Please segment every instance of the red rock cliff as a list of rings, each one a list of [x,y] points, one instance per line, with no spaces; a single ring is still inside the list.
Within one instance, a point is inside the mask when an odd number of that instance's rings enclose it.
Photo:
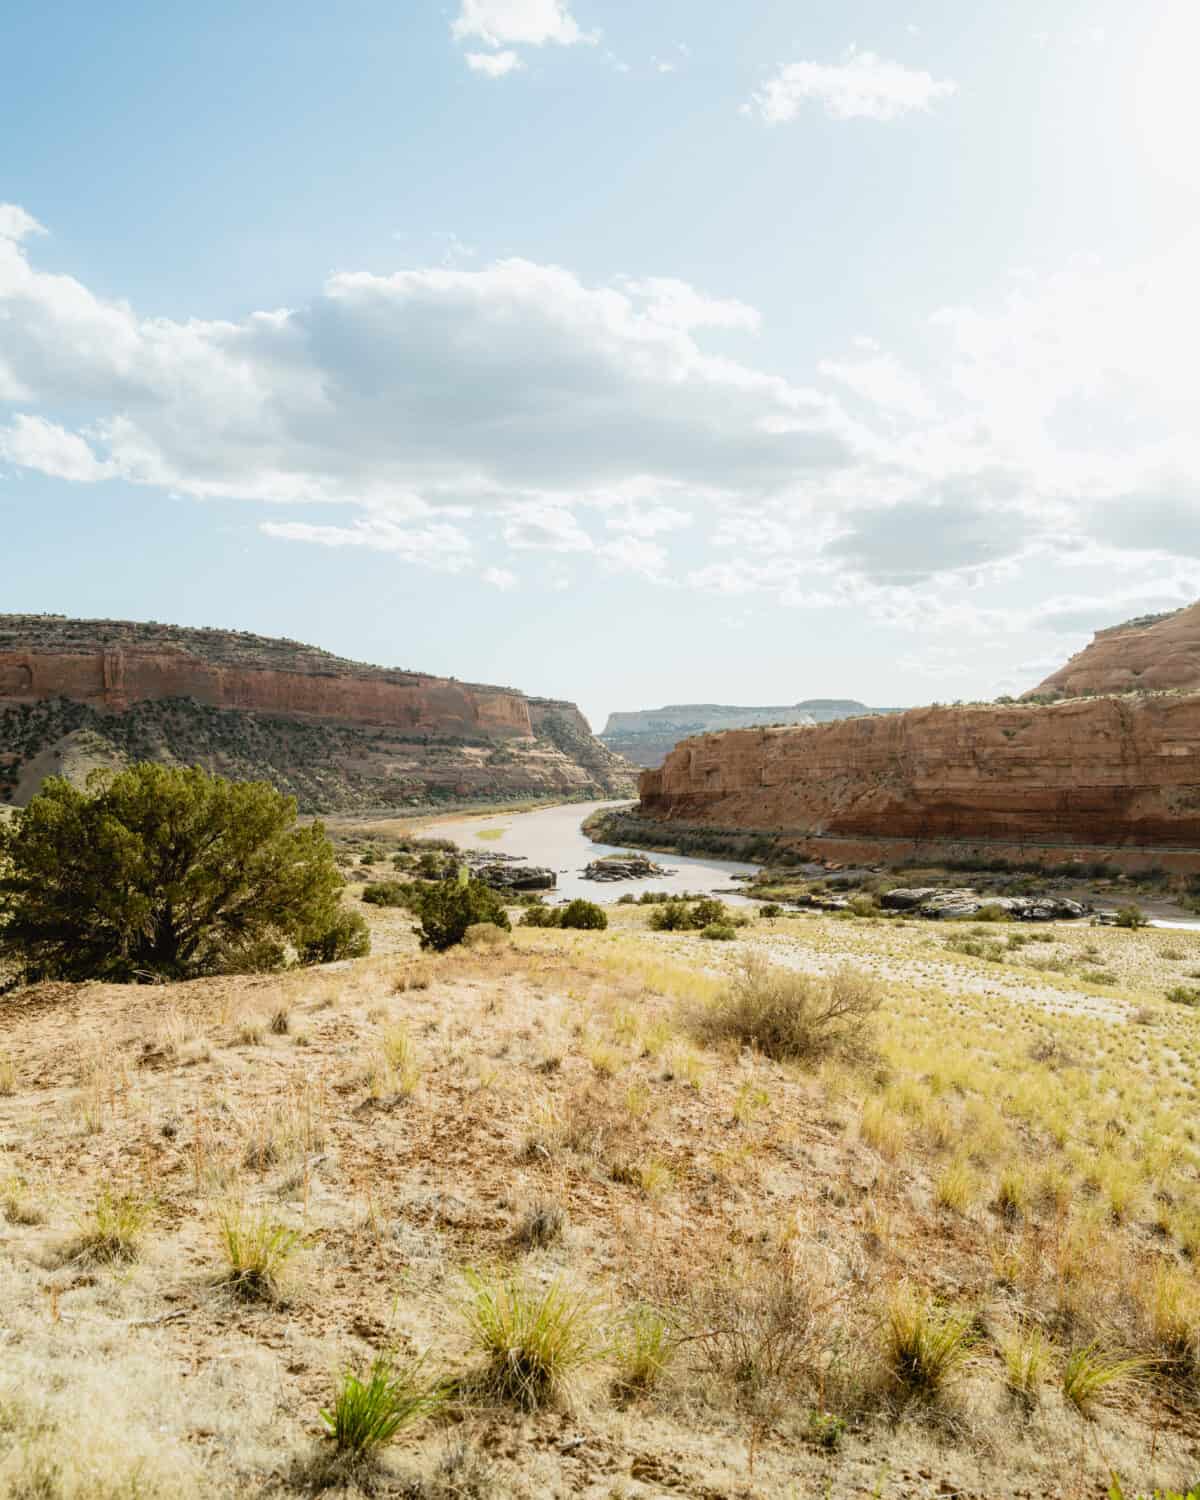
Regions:
[[[140,627],[121,622],[47,622],[38,617],[0,617],[0,705],[61,697],[118,712],[141,700],[188,697],[208,706],[355,723],[387,725],[418,732],[507,736],[533,733],[528,702],[518,691],[351,663],[299,644],[219,632],[188,631],[172,627]],[[94,626],[93,638],[87,639],[86,626]]]
[[[1092,642],[1032,691],[1036,695],[1075,696],[1092,693],[1117,693],[1173,690],[1200,691],[1200,602],[1164,617],[1132,621],[1097,632]]]
[[[1194,696],[1086,699],[1045,706],[1021,705],[915,709],[895,716],[862,718],[814,726],[732,731],[682,741],[658,770],[644,771],[639,779],[642,813],[661,819],[790,834],[952,840],[970,838],[1023,842],[1200,847],[1200,695]]]

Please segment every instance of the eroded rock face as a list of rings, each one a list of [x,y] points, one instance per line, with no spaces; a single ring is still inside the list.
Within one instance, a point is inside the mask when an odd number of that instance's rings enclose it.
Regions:
[[[257,637],[170,627],[142,627],[125,622],[76,622],[78,635],[46,629],[40,617],[8,616],[0,620],[0,701],[33,702],[59,697],[118,712],[147,699],[189,698],[206,706],[392,726],[419,732],[532,735],[529,703],[520,692],[347,662],[314,648]],[[94,626],[90,641],[85,627]]]
[[[1200,700],[1199,696],[1087,699],[1052,704],[915,709],[895,716],[863,718],[809,727],[735,731],[688,740],[677,746],[660,770],[644,771],[638,780],[643,815],[724,828],[768,831],[796,837],[831,836],[931,840],[973,839],[1092,846],[1200,847]]]
[[[1097,632],[1090,644],[1028,694],[1062,696],[1179,690],[1200,693],[1200,602],[1169,615],[1134,620]]]
[[[241,633],[119,621],[77,621],[55,616],[0,616],[0,802],[26,803],[49,773],[82,783],[91,769],[145,758],[197,765],[234,777],[264,777],[295,796],[304,811],[351,811],[497,797],[629,795],[633,769],[596,740],[574,703],[528,697],[516,689],[471,683],[350,661],[301,643]]]

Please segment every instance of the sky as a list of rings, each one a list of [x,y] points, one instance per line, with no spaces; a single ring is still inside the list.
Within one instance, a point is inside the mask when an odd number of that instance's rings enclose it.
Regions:
[[[456,0],[46,1],[0,8],[0,611],[150,619],[290,636],[360,659],[574,699],[599,729],[608,712],[692,701],[772,705],[835,695],[887,706],[986,698],[1031,687],[1104,626],[1200,596],[1200,88],[1200,0],[986,0],[972,7],[939,0]]]

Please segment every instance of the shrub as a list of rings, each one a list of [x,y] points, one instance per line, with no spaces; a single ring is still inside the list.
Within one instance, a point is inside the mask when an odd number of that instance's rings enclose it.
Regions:
[[[539,1289],[518,1278],[468,1272],[466,1278],[468,1292],[460,1307],[472,1341],[486,1362],[478,1381],[483,1392],[495,1399],[510,1401],[530,1411],[563,1397],[574,1373],[599,1355],[594,1304],[571,1292],[558,1280]]]
[[[602,907],[595,903],[582,899],[574,899],[561,909],[558,925],[564,928],[591,930],[605,930],[608,925],[607,916]]]
[[[338,1451],[357,1459],[366,1458],[378,1448],[391,1441],[402,1427],[437,1408],[444,1399],[441,1385],[422,1379],[423,1358],[399,1365],[391,1354],[380,1354],[374,1360],[363,1378],[349,1368],[344,1372],[334,1398],[332,1410],[321,1410],[320,1416]]]
[[[325,928],[317,936],[308,938],[299,948],[300,962],[306,966],[328,963],[365,956],[370,952],[370,931],[361,914],[347,909],[340,909]]]
[[[1118,910],[1115,923],[1118,927],[1137,930],[1148,926],[1149,918],[1137,905],[1131,904],[1123,907]]]
[[[142,977],[176,979],[240,967],[239,957],[259,952],[262,942],[294,942],[301,952],[335,923],[342,879],[320,822],[298,829],[295,802],[264,782],[232,782],[202,771],[140,762],[119,773],[95,772],[82,792],[62,778],[49,778],[19,818],[0,826],[0,957],[16,960],[26,978],[133,980]]]
[[[383,880],[369,884],[364,888],[361,898],[364,903],[384,907],[401,907],[409,905],[413,886],[394,880]]]
[[[556,928],[562,926],[562,909],[550,908],[543,906],[532,906],[525,911],[521,918],[520,925],[524,927],[545,928]]]
[[[784,911],[780,904],[772,902],[768,902],[759,907],[759,917],[766,919],[771,919],[780,917]]]
[[[473,924],[466,929],[463,940],[465,946],[473,949],[498,948],[510,940],[510,930],[502,928],[493,922],[481,922]]]
[[[777,1060],[817,1057],[835,1051],[854,1053],[868,1049],[872,1018],[882,1004],[875,982],[846,968],[827,978],[802,974],[769,964],[756,955],[746,959],[734,979],[698,1017],[699,1031],[710,1041],[733,1039]]]
[[[649,918],[649,928],[658,931],[671,931],[686,930],[691,927],[691,915],[687,904],[678,900],[670,900],[666,902],[656,905]]]
[[[973,1347],[971,1316],[938,1308],[930,1298],[921,1295],[905,1282],[892,1294],[887,1307],[883,1332],[884,1360],[890,1374],[899,1385],[915,1393],[932,1396],[937,1394],[962,1372]]]
[[[420,925],[417,929],[422,948],[443,951],[462,942],[468,927],[481,923],[491,923],[506,931],[511,931],[511,923],[499,895],[488,886],[479,881],[454,878],[426,886],[416,898],[415,909],[420,918]]]
[[[1173,987],[1166,992],[1166,999],[1170,1002],[1187,1006],[1193,1008],[1200,1006],[1200,990],[1192,987],[1178,985]]]
[[[728,923],[712,923],[701,929],[700,936],[705,939],[716,941],[728,941],[736,939],[737,933],[736,928]]]

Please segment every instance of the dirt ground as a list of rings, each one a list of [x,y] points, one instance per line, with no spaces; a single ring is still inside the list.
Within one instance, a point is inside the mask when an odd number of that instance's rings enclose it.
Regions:
[[[647,931],[645,910],[617,908],[605,933],[518,930],[510,941],[435,958],[419,954],[406,912],[372,909],[373,957],[321,970],[153,987],[41,985],[0,1001],[0,1273],[5,1356],[0,1369],[0,1496],[60,1499],[339,1493],[443,1497],[1106,1496],[1115,1473],[1129,1496],[1200,1481],[1200,1156],[1196,1123],[1198,1011],[1164,997],[1200,969],[1200,934],[1053,927],[1048,941],[1006,947],[1012,928],[962,929],[1001,949],[961,953],[931,924],[797,917],[754,923],[729,944]],[[856,1055],[780,1061],[706,1036],[702,1018],[750,951],[798,974],[858,973],[881,998],[873,1045]],[[471,1267],[500,1283],[566,1290],[589,1330],[587,1353],[538,1411],[522,1410],[470,1380],[484,1356],[470,1336]],[[439,1412],[405,1428],[375,1466],[331,1472],[322,1421],[341,1372],[388,1348],[455,1382]],[[938,1386],[918,1389],[898,1365],[891,1333],[906,1296],[962,1324],[963,1358]],[[253,1299],[231,1288],[222,1232],[253,1220],[298,1236],[277,1284]],[[632,1380],[629,1331],[652,1308],[669,1352],[651,1379]],[[1119,1371],[1080,1410],[1064,1375],[1079,1350]],[[96,1224],[119,1203],[141,1220],[127,1256],[96,1250]],[[1012,1371],[1031,1343],[1044,1354],[1023,1387]]]

